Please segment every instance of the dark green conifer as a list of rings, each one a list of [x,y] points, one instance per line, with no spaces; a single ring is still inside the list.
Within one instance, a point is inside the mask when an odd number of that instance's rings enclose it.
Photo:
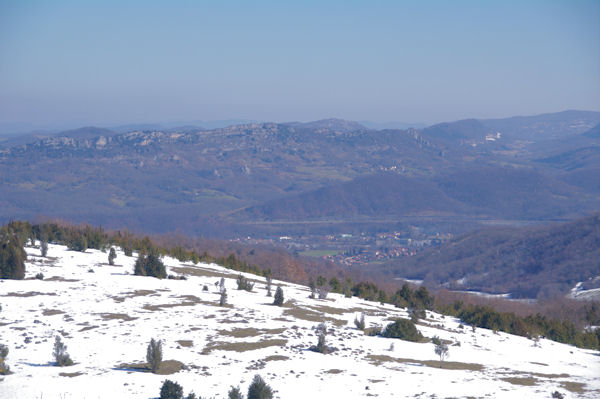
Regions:
[[[114,265],[114,259],[116,259],[117,255],[115,250],[114,247],[111,247],[109,251],[108,260],[110,265]]]
[[[0,279],[23,279],[25,275],[25,262],[27,256],[19,236],[13,232],[3,230],[5,231],[0,231]]]
[[[257,374],[254,378],[248,390],[247,399],[273,399],[273,392],[269,385]]]
[[[274,301],[273,304],[277,306],[279,306],[283,305],[284,299],[284,295],[281,286],[278,286],[275,293],[274,297]]]
[[[170,380],[165,380],[161,388],[160,393],[160,399],[183,399],[183,390],[182,386],[177,383]]]

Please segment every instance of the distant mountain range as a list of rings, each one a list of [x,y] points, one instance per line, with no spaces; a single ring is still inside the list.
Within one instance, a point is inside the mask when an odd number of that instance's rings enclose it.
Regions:
[[[600,116],[599,112],[568,111],[560,113],[492,120],[467,120],[439,124],[421,129],[371,129],[358,122],[333,119],[304,123],[250,123],[212,129],[194,126],[163,128],[144,127],[140,130],[126,132],[90,127],[63,132],[44,137],[18,137],[0,142],[0,219],[33,218],[42,215],[115,227],[125,226],[147,232],[181,231],[185,233],[231,237],[241,234],[284,234],[294,228],[285,222],[336,221],[334,229],[343,230],[347,224],[360,219],[374,226],[391,217],[427,217],[428,224],[451,217],[460,219],[460,230],[477,227],[480,218],[537,220],[570,219],[600,209],[599,153],[600,143],[597,133]]]

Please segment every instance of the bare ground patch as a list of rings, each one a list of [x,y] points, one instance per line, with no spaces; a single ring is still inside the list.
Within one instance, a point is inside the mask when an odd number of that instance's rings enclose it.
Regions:
[[[155,374],[160,375],[167,375],[174,374],[180,371],[184,366],[182,362],[175,360],[166,360],[161,362],[160,366]],[[114,369],[127,371],[132,372],[144,372],[151,373],[148,363],[139,362],[141,363],[125,363],[118,365]]]
[[[283,315],[286,316],[290,316],[297,319],[314,322],[323,322],[325,321],[330,322],[336,326],[339,327],[346,325],[348,321],[325,316],[321,313],[308,309],[297,307],[292,307],[284,310]]]
[[[134,290],[136,291],[127,292],[119,294],[119,296],[112,296],[111,298],[116,302],[121,303],[125,301],[125,299],[128,299],[136,297],[145,296],[149,296],[160,295],[157,291],[153,290]]]
[[[232,270],[231,273],[221,272],[215,271],[213,270],[195,266],[176,266],[171,268],[171,270],[176,273],[190,276],[203,277],[209,277],[220,278],[222,277],[230,279],[234,279],[237,273],[237,272]],[[264,280],[260,280],[251,278],[248,278],[248,282],[264,284]],[[283,288],[286,285],[280,284]]]
[[[166,304],[156,304],[158,305],[147,304],[143,306],[143,309],[151,311],[162,311],[160,310],[165,309],[183,306],[195,306],[196,304],[200,304],[219,307],[218,301],[206,301],[199,298],[193,295],[184,295],[176,297],[183,300],[181,302]],[[234,306],[227,304],[221,307],[224,308],[231,308]]]
[[[307,307],[314,311],[334,315],[341,315],[349,313],[362,313],[366,316],[384,316],[388,313],[381,311],[376,311],[372,309],[368,309],[359,307],[350,308],[348,309],[332,307],[333,306],[319,305],[314,306],[309,304]]]
[[[549,366],[548,364],[539,362],[530,361],[529,363],[532,364],[544,366]]]
[[[570,375],[565,373],[557,374],[553,374],[533,372],[516,370],[504,369],[508,371],[500,372],[515,377],[521,377],[525,376],[529,377],[529,376],[533,377],[549,379],[567,378],[571,377]]]
[[[94,329],[94,328],[98,328],[100,326],[94,325],[90,326],[88,326],[84,327],[77,332],[82,332]]]
[[[586,384],[577,382],[566,381],[564,382],[560,382],[561,387],[571,392],[576,393],[584,393],[585,391],[584,386],[585,388]]]
[[[117,320],[128,321],[132,321],[137,319],[137,317],[132,317],[126,314],[120,313],[97,313],[97,315],[100,315],[103,320]]]
[[[431,360],[421,360],[402,358],[396,358],[385,355],[372,355],[370,354],[365,357],[368,361],[375,365],[380,365],[386,362],[390,362],[410,364],[448,370],[458,370],[481,371],[483,370],[484,366],[480,364],[471,363],[453,362],[447,361],[440,363],[439,361]]]
[[[85,373],[80,372],[76,372],[70,373],[61,372],[60,374],[59,372],[59,376],[65,377],[69,377],[71,378],[83,375]]]
[[[280,355],[272,355],[262,359],[264,362],[273,361],[282,361],[289,360],[290,358],[286,356]]]
[[[10,297],[29,297],[45,295],[50,296],[56,296],[57,294],[53,292],[51,293],[44,293],[35,291],[32,291],[28,292],[11,292],[1,296]]]
[[[536,386],[539,381],[537,378],[533,377],[506,377],[500,379],[504,381],[514,385],[529,386]]]
[[[268,334],[280,334],[287,330],[284,328],[268,329],[246,328],[235,328],[232,330],[218,330],[219,335],[223,335],[238,338],[243,338],[260,336]]]
[[[232,274],[221,272],[219,272],[212,270],[199,267],[185,266],[174,266],[176,267],[171,267],[171,271],[179,274],[198,277],[209,277],[222,278],[220,277],[229,278],[233,278]]]
[[[239,352],[243,352],[266,348],[272,346],[278,346],[282,347],[286,345],[288,340],[286,339],[269,339],[256,342],[226,342],[214,341],[207,344],[204,348],[202,352],[203,354],[207,354],[215,350],[232,351]]]
[[[176,342],[182,347],[192,347],[193,345],[193,341],[191,340],[177,340]]]
[[[325,373],[330,374],[339,374],[343,372],[343,370],[337,369],[331,369],[324,371]]]
[[[49,316],[61,314],[65,314],[65,312],[57,309],[44,309],[42,313],[43,316]]]
[[[51,277],[46,279],[44,279],[44,281],[61,282],[77,282],[81,280],[77,279],[69,279],[62,277],[56,276]]]

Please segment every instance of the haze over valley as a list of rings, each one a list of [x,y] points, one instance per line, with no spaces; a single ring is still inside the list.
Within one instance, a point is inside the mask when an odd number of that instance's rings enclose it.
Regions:
[[[600,294],[600,2],[592,0],[455,2],[255,1],[251,2],[35,1],[0,1],[0,398],[132,397],[169,399],[366,398],[595,398],[599,396]]]

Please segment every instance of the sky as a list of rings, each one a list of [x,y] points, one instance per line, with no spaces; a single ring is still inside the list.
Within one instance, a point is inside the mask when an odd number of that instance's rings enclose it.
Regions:
[[[0,0],[0,127],[6,131],[33,128],[63,128],[90,125],[106,126],[133,123],[243,119],[270,121],[307,121],[333,117],[355,120],[433,123],[468,118],[485,118],[535,114],[573,109],[600,111],[600,0],[442,1],[203,1],[72,1]]]

